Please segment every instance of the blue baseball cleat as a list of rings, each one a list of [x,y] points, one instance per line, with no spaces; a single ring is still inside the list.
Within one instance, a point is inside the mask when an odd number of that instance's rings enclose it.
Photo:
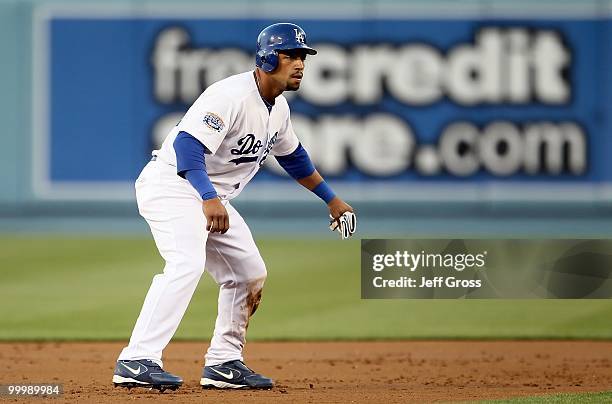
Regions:
[[[271,389],[274,385],[273,380],[256,373],[247,367],[242,361],[236,360],[213,366],[205,366],[203,372],[200,382],[202,388],[237,389]]]
[[[140,387],[153,388],[158,389],[161,393],[165,390],[175,390],[179,388],[183,382],[182,378],[164,371],[159,365],[152,361],[144,360],[121,360],[117,362],[113,377],[113,382],[116,387],[127,387],[129,390],[133,387]]]

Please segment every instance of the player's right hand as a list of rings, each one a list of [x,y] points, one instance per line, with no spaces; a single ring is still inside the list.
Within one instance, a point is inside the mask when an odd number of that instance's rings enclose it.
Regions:
[[[218,232],[222,234],[226,233],[229,228],[229,215],[226,209],[221,202],[219,198],[214,198],[203,201],[203,211],[207,221],[206,230],[212,233]]]

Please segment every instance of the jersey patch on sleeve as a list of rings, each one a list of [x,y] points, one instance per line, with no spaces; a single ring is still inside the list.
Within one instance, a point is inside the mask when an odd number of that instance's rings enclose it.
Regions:
[[[207,112],[203,119],[203,122],[210,128],[218,132],[222,131],[225,125],[221,117],[211,112]]]

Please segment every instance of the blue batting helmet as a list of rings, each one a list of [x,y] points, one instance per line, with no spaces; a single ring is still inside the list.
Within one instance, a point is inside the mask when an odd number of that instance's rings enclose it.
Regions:
[[[284,50],[302,49],[308,54],[314,55],[318,52],[306,44],[306,35],[303,29],[297,25],[290,23],[278,23],[269,26],[262,30],[258,36],[257,41],[256,66],[269,73],[275,70],[278,65],[278,50]]]

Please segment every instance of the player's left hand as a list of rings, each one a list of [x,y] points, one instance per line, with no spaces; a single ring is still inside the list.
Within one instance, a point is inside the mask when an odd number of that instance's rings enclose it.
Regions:
[[[330,230],[334,231],[338,230],[342,239],[348,238],[354,234],[356,230],[356,216],[352,207],[336,196],[328,205],[330,213]]]
[[[340,216],[346,212],[350,212],[354,213],[353,208],[348,204],[338,197],[336,196],[328,203],[328,207],[330,212],[330,216],[334,219],[338,219]]]

